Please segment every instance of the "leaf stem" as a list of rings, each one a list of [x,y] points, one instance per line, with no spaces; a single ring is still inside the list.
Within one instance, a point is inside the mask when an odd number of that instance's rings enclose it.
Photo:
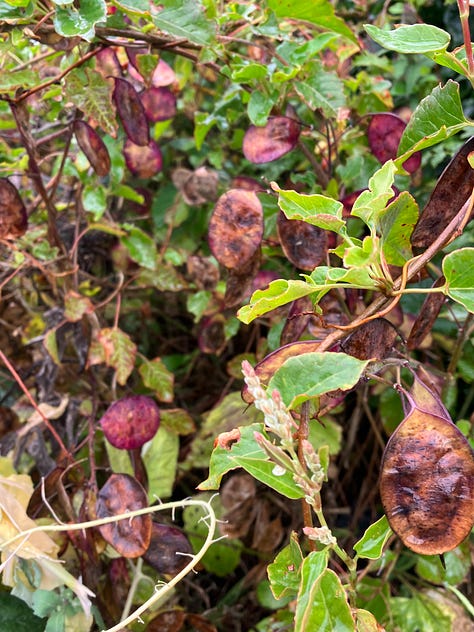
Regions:
[[[469,23],[469,18],[470,6],[468,0],[457,0],[465,47],[466,57],[470,76],[474,76],[474,60],[471,39]]]
[[[305,401],[301,406],[300,420],[298,430],[298,459],[301,465],[306,472],[306,466],[303,449],[303,441],[308,439],[309,429],[309,401]],[[303,521],[305,527],[313,527],[313,522],[312,518],[311,507],[303,497],[302,502]],[[309,540],[309,544],[311,551],[316,551],[316,542],[310,539]]]

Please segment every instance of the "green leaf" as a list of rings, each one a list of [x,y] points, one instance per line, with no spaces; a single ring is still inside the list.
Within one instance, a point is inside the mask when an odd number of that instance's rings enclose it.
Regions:
[[[257,90],[253,90],[247,105],[247,113],[252,124],[259,126],[263,126],[267,123],[268,117],[277,99],[272,96],[263,93]]]
[[[238,66],[234,66],[231,75],[231,79],[237,83],[241,82],[244,83],[255,79],[257,80],[265,78],[267,75],[267,66],[257,63],[253,62]]]
[[[356,621],[356,632],[380,632],[380,627],[375,617],[372,613],[367,610],[358,608],[355,613]]]
[[[94,222],[100,220],[107,208],[107,198],[105,189],[99,185],[86,184],[82,192],[82,203],[85,210],[92,213]]]
[[[146,14],[150,12],[150,4],[149,0],[114,0],[114,4],[115,4],[122,9],[127,13]]]
[[[12,24],[26,22],[32,15],[36,5],[31,1],[26,2],[23,6],[17,6],[15,7],[8,3],[4,0],[0,0],[0,19],[7,21]]]
[[[180,0],[180,3],[175,0],[163,0],[160,4],[164,7],[153,17],[153,22],[160,29],[169,34],[203,46],[211,44],[215,38],[215,28],[213,23],[206,18],[202,3],[198,0]]]
[[[464,542],[454,549],[448,552],[443,555],[445,570],[445,580],[449,585],[454,586],[458,585],[465,579],[469,572],[471,567],[470,548],[469,539],[466,539]]]
[[[161,425],[171,432],[173,432],[179,435],[188,435],[194,433],[196,430],[196,425],[193,419],[189,413],[183,409],[177,408],[179,409],[169,409],[161,410]]]
[[[277,17],[290,18],[310,22],[323,29],[338,33],[357,43],[356,38],[343,19],[336,16],[334,8],[328,0],[312,0],[312,2],[301,2],[301,0],[268,0],[267,4]]]
[[[46,620],[38,617],[23,600],[4,591],[0,591],[0,606],[2,629],[6,632],[11,632],[25,630],[29,632],[44,632],[46,624]]]
[[[158,400],[165,402],[172,402],[174,397],[174,374],[168,370],[160,358],[156,358],[150,361],[146,360],[144,362],[139,368],[139,372],[142,378],[144,385],[154,391],[154,393]]]
[[[250,304],[241,308],[238,312],[237,316],[243,323],[247,324],[256,318],[276,308],[286,304],[304,296],[314,293],[318,288],[304,281],[279,279],[271,282],[266,290],[257,290],[252,296],[250,300]]]
[[[387,519],[385,515],[377,521],[367,528],[363,536],[353,547],[359,557],[370,559],[379,559],[381,556],[385,545],[392,532]]]
[[[306,632],[310,630],[321,632],[355,632],[355,626],[344,588],[335,572],[327,568],[327,554],[311,552],[303,562],[301,587],[297,599],[295,619],[295,632]]]
[[[317,451],[327,445],[330,455],[338,454],[341,448],[342,428],[337,422],[330,418],[324,418],[320,421],[315,421],[310,423],[308,439]]]
[[[310,195],[300,194],[292,190],[282,190],[274,183],[272,183],[273,190],[277,191],[279,196],[278,201],[278,205],[288,219],[302,220],[308,223],[327,230],[338,232],[345,227],[345,223],[342,219],[343,204],[337,200],[322,195],[316,194]]]
[[[296,91],[310,109],[321,109],[323,113],[326,117],[335,117],[339,108],[343,107],[346,102],[343,83],[336,73],[325,71],[319,68],[315,67],[315,72],[310,74],[306,81],[299,81],[294,83],[294,87]]]
[[[469,312],[474,313],[474,248],[462,248],[449,254],[443,259],[442,266],[443,273],[446,280],[445,293],[455,301],[463,305]]]
[[[93,305],[89,298],[71,290],[67,292],[64,298],[64,317],[71,322],[77,322],[82,319],[84,314],[93,312]]]
[[[134,476],[134,472],[129,452],[126,450],[116,448],[107,441],[104,442],[110,466],[114,473],[125,473]]]
[[[33,595],[33,612],[39,617],[45,617],[50,615],[57,607],[61,605],[61,598],[57,592],[40,589],[36,589]]]
[[[157,262],[157,258],[158,254],[156,245],[153,239],[146,233],[137,227],[132,225],[123,225],[129,231],[127,235],[122,237],[121,241],[127,248],[131,258],[141,266],[151,270],[155,270]]]
[[[61,363],[59,356],[59,354],[56,333],[56,329],[52,329],[46,332],[43,340],[43,344],[48,353],[51,357],[54,362],[59,366]]]
[[[418,219],[419,211],[418,206],[414,198],[407,192],[402,192],[395,200],[380,213],[377,219],[378,227],[381,238],[381,245],[384,256],[387,263],[399,266],[403,266],[412,256],[412,252],[410,238]]]
[[[434,88],[430,95],[420,101],[408,123],[401,138],[398,150],[399,157],[396,161],[397,165],[401,165],[410,155],[420,150],[433,145],[457,133],[466,127],[474,124],[464,116],[459,91],[459,84],[449,79],[445,86],[440,85]]]
[[[26,89],[40,83],[40,78],[38,73],[29,69],[14,71],[3,69],[0,72],[0,90],[3,92],[13,92],[20,88]]]
[[[281,472],[269,458],[266,453],[258,444],[253,433],[258,432],[268,439],[262,424],[253,424],[238,428],[241,436],[227,449],[218,445],[213,450],[209,465],[209,477],[197,487],[202,490],[218,489],[223,475],[230,471],[242,467],[255,478],[285,496],[294,499],[302,498],[304,494],[294,481],[291,473],[287,471]]]
[[[436,64],[447,67],[459,74],[469,77],[469,72],[465,57],[465,53],[463,59],[457,58],[459,57],[454,53],[456,52],[442,51],[440,52],[435,52],[428,55]]]
[[[297,539],[297,535],[293,532],[290,538],[290,543],[280,551],[272,563],[268,565],[267,572],[270,582],[270,586],[274,596],[277,599],[297,594],[300,582],[300,568],[303,561],[303,555]]]
[[[270,392],[275,388],[279,391],[286,406],[290,408],[295,408],[305,401],[338,389],[345,390],[351,388],[357,383],[368,363],[343,353],[327,352],[311,352],[287,359],[274,374],[268,385]]]
[[[393,618],[393,625],[405,632],[440,632],[445,632],[452,629],[451,624],[451,617],[433,600],[419,592],[415,592],[412,598],[400,597],[394,597],[390,598],[390,607]]]
[[[130,337],[124,332],[117,328],[102,328],[97,335],[97,342],[100,348],[99,351],[91,345],[91,351],[99,352],[97,359],[92,364],[103,362],[108,366],[115,369],[117,380],[120,385],[124,385],[134,368],[137,349]]]
[[[376,229],[378,216],[385,208],[388,201],[393,197],[394,193],[392,187],[397,169],[393,161],[389,160],[379,169],[373,174],[368,183],[368,189],[362,192],[355,201],[351,211],[351,215],[361,218],[369,227],[373,233]]]
[[[446,50],[450,42],[451,38],[450,34],[443,30],[432,25],[422,24],[402,25],[394,30],[388,31],[377,27],[373,25],[366,24],[364,27],[370,37],[376,42],[385,48],[394,51],[407,54],[414,53],[426,53]]]
[[[57,33],[65,37],[69,37],[80,36],[88,41],[92,41],[95,34],[95,24],[106,21],[107,10],[105,0],[81,0],[80,9],[72,4],[65,7],[58,7],[54,15],[54,26]]]
[[[148,482],[148,498],[150,503],[154,503],[157,499],[169,498],[172,494],[176,473],[179,449],[179,438],[177,434],[161,426],[153,438],[142,447],[141,454],[147,474]]]
[[[111,95],[111,86],[103,76],[89,67],[83,70],[79,69],[70,72],[64,79],[64,97],[66,101],[70,101],[75,105],[88,117],[92,118],[108,134],[115,135],[117,128],[115,110],[112,104]]]
[[[422,578],[434,584],[442,584],[445,577],[445,569],[442,563],[440,555],[418,555],[415,569],[418,575]]]

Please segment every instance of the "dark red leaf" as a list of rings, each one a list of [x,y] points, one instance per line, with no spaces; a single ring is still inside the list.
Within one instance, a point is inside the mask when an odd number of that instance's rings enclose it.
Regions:
[[[162,170],[163,162],[161,151],[157,144],[152,139],[146,147],[138,145],[127,139],[124,146],[124,154],[127,167],[132,174],[140,178],[151,178]]]
[[[455,216],[470,196],[474,187],[474,170],[468,162],[468,155],[474,151],[474,137],[471,137],[461,148],[443,171],[421,215],[412,235],[411,242],[414,248],[425,249],[440,235],[443,230]]]
[[[101,176],[105,176],[110,172],[111,163],[109,153],[103,141],[97,132],[92,127],[82,120],[76,120],[74,123],[74,132],[79,146],[86,156],[97,175]]]
[[[280,211],[277,222],[277,227],[279,239],[284,253],[288,260],[297,267],[304,270],[312,270],[327,258],[327,231],[303,221],[287,219],[283,212]]]
[[[152,532],[150,544],[143,557],[146,562],[161,574],[165,574],[174,576],[179,572],[190,562],[193,551],[189,541],[180,529],[170,526],[153,522],[152,525]]]
[[[96,512],[97,518],[105,518],[141,509],[148,506],[147,496],[145,490],[133,477],[126,474],[112,474],[98,494],[96,505]],[[144,554],[148,548],[151,540],[152,526],[151,516],[147,514],[132,519],[128,518],[106,524],[98,527],[102,537],[124,557],[129,558],[135,558]]]
[[[166,87],[152,87],[143,91],[140,95],[147,119],[153,123],[170,119],[174,117],[176,113],[176,96]]]
[[[361,360],[374,359],[381,360],[389,355],[398,335],[396,330],[391,323],[382,318],[378,318],[363,324],[353,333],[340,344],[344,352]]]
[[[254,192],[237,189],[232,189],[219,198],[214,209],[209,225],[208,240],[211,251],[217,260],[227,268],[237,268],[243,266],[253,255],[259,246],[263,235],[263,211],[260,201]]]
[[[392,113],[377,113],[372,118],[367,131],[369,146],[374,156],[382,163],[396,158],[399,144],[403,133],[406,127],[405,121],[398,116]],[[407,172],[412,173],[416,171],[420,166],[421,162],[421,153],[417,152],[403,163],[403,167]]]
[[[279,116],[270,118],[265,126],[259,127],[251,125],[244,136],[243,143],[243,152],[246,159],[253,163],[258,164],[270,162],[278,159],[293,149],[297,144],[300,132],[300,126],[298,122],[288,117]]]
[[[173,69],[164,61],[160,59],[154,71],[152,76],[151,81],[152,86],[157,87],[168,86],[172,84],[176,81],[176,75]]]
[[[148,122],[143,105],[138,94],[132,84],[123,78],[114,77],[115,85],[113,93],[113,98],[116,108],[124,129],[129,139],[138,146],[148,146],[150,141]]]
[[[6,178],[0,178],[0,239],[9,239],[22,236],[27,231],[28,220],[25,206],[16,187]]]
[[[155,436],[160,424],[160,411],[154,400],[144,395],[136,395],[122,398],[111,405],[100,420],[100,424],[108,441],[116,448],[130,450],[140,447]]]

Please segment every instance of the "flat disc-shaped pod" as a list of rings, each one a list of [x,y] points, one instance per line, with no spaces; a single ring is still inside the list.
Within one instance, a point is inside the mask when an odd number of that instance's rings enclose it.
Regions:
[[[380,483],[381,500],[390,525],[406,546],[417,553],[428,555],[440,554],[455,548],[469,535],[474,522],[474,458],[468,442],[456,426],[446,419],[419,410],[415,408],[400,425],[388,441],[382,461]]]
[[[208,240],[210,250],[220,264],[230,269],[242,267],[254,254],[261,242],[263,234],[263,211],[262,206],[255,192],[241,189],[231,189],[218,199],[209,223]]]
[[[141,101],[143,105],[147,119],[153,123],[170,119],[176,115],[176,98],[172,91],[166,87],[152,87],[144,90],[140,95]]]
[[[311,271],[324,260],[326,260],[328,244],[328,234],[325,230],[304,221],[287,219],[284,213],[280,211],[277,221],[277,227],[279,239],[284,253],[288,260],[299,269]]]
[[[297,144],[300,133],[300,124],[294,119],[282,116],[276,116],[269,119],[266,125],[262,127],[251,125],[245,133],[243,141],[243,152],[246,159],[255,164],[260,164],[270,162],[278,159],[293,149]]]
[[[144,508],[148,506],[147,496],[144,489],[136,479],[126,474],[112,474],[98,494],[96,505],[96,512],[97,518],[104,518],[119,515]],[[102,537],[124,557],[129,558],[135,558],[144,554],[149,546],[152,533],[152,522],[151,515],[136,516],[132,519],[128,518],[102,525],[98,527]]]
[[[120,119],[127,136],[134,144],[141,146],[148,146],[150,139],[148,121],[146,116],[144,107],[137,92],[131,83],[124,79],[116,77],[114,77],[115,84],[112,96]]]
[[[132,174],[140,178],[151,178],[162,170],[163,160],[161,150],[155,141],[151,140],[147,146],[141,146],[136,144],[129,139],[127,139],[124,145],[124,154],[127,167]]]
[[[111,166],[110,156],[106,146],[99,134],[88,124],[85,121],[79,120],[74,121],[74,132],[79,146],[86,156],[89,162],[98,176],[105,176],[109,173]]]
[[[341,346],[344,352],[361,360],[374,359],[380,360],[386,358],[390,353],[398,335],[397,331],[390,322],[382,318],[378,318],[365,323],[362,325],[352,334],[342,342]]]
[[[0,178],[0,239],[9,238],[14,238],[22,236],[26,231],[28,222],[26,208],[18,191],[14,185],[6,178]]]
[[[397,115],[390,113],[377,113],[372,118],[368,128],[367,135],[370,149],[375,157],[382,163],[397,157],[398,148],[401,138],[406,127],[405,121]],[[416,152],[403,163],[403,168],[409,173],[413,173],[420,167],[421,161],[421,152]]]

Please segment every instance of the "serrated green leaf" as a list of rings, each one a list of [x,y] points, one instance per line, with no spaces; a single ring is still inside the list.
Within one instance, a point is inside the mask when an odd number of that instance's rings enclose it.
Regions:
[[[342,219],[343,204],[337,200],[318,194],[308,195],[298,193],[292,190],[282,190],[274,183],[272,183],[272,188],[279,193],[278,205],[288,219],[301,220],[324,229],[338,232],[345,227],[345,223]]]
[[[399,157],[396,161],[396,165],[401,165],[410,155],[420,150],[433,145],[457,133],[466,127],[474,124],[465,117],[462,107],[459,90],[459,84],[449,79],[445,86],[440,85],[434,88],[430,95],[420,101],[408,123],[401,138],[398,150]]]
[[[0,592],[0,607],[2,628],[5,632],[12,631],[28,630],[28,632],[44,632],[46,624],[46,619],[38,618],[25,601],[4,591]]]
[[[139,368],[139,372],[143,380],[144,385],[154,391],[157,399],[163,402],[172,402],[174,397],[174,374],[168,370],[160,358],[156,358],[150,361],[146,360]]]
[[[361,377],[368,363],[343,353],[329,352],[311,352],[294,357],[288,358],[274,374],[271,379],[268,386],[269,390],[277,389],[280,393],[283,401],[288,408],[295,408],[308,399],[315,398],[337,389],[346,390],[353,387]]]
[[[142,459],[147,473],[148,483],[148,498],[150,503],[156,502],[157,498],[169,498],[172,494],[176,473],[179,449],[179,439],[178,435],[161,426],[151,441],[147,442],[142,448],[141,453]]]
[[[302,498],[304,494],[301,488],[297,486],[293,479],[293,475],[287,471],[282,471],[271,462],[265,451],[260,447],[255,438],[254,433],[258,432],[268,439],[262,424],[254,424],[238,428],[241,437],[230,445],[230,450],[217,445],[214,449],[211,456],[209,466],[209,477],[197,487],[201,490],[207,490],[218,489],[223,475],[232,470],[239,468],[243,468],[255,478],[285,496],[294,499]]]
[[[157,14],[153,16],[153,21],[156,26],[163,31],[179,38],[183,38],[200,45],[210,45],[215,38],[215,28],[213,22],[206,18],[203,5],[199,0],[182,0],[178,3],[174,0],[163,0],[160,4],[164,7]]]
[[[115,110],[112,103],[111,96],[111,86],[101,74],[93,69],[87,68],[88,69],[71,71],[66,77],[64,81],[65,99],[72,102],[75,105],[88,117],[92,118],[108,134],[115,135],[117,128]]]
[[[270,586],[275,599],[280,599],[284,597],[297,594],[300,582],[300,568],[303,561],[303,555],[300,547],[297,541],[296,534],[292,532],[290,543],[280,551],[272,563],[268,565],[267,572],[270,582]]]
[[[442,266],[444,276],[446,280],[445,293],[455,301],[463,305],[469,312],[474,313],[474,248],[462,248],[449,254],[443,259]]]
[[[432,25],[424,24],[402,25],[395,29],[390,31],[384,30],[373,25],[365,24],[364,28],[371,38],[386,49],[406,54],[415,53],[426,53],[446,50],[452,37],[445,31]]]
[[[424,632],[445,632],[452,629],[451,624],[452,619],[441,606],[433,600],[419,592],[415,592],[412,598],[400,597],[394,597],[390,598],[390,607],[393,618],[393,623],[404,632],[419,632],[421,629]]]
[[[238,312],[237,316],[243,323],[247,324],[256,318],[276,308],[286,304],[304,296],[314,293],[318,289],[314,286],[301,280],[286,280],[281,279],[271,282],[266,290],[257,290],[252,296],[250,300],[250,304],[241,308]]]
[[[276,17],[290,18],[310,22],[324,29],[338,33],[357,43],[356,38],[350,29],[343,20],[335,15],[335,11],[333,5],[327,0],[314,0],[311,2],[301,2],[301,0],[268,0],[268,7],[275,12]]]
[[[146,233],[137,227],[128,225],[123,227],[128,230],[128,235],[126,235],[121,238],[121,242],[126,246],[132,259],[141,266],[150,270],[155,270],[156,268],[158,254],[156,245],[153,239]]]
[[[255,62],[251,62],[233,68],[231,75],[231,79],[236,82],[247,82],[255,79],[257,80],[265,78],[267,75],[267,66]]]
[[[117,328],[104,328],[99,331],[96,342],[101,346],[103,360],[107,366],[115,369],[117,380],[120,385],[124,385],[134,368],[137,349],[135,344],[126,333]],[[102,360],[99,354],[99,360]]]
[[[419,211],[418,206],[414,198],[407,192],[403,192],[380,213],[377,219],[377,227],[381,237],[381,243],[382,249],[386,262],[393,265],[402,266],[412,257],[412,252],[410,238],[418,219]]]
[[[252,124],[259,126],[263,126],[267,123],[268,117],[272,109],[276,102],[277,98],[263,93],[258,90],[253,90],[250,96],[247,106],[247,113]]]
[[[338,109],[344,106],[346,102],[343,83],[336,73],[323,70],[315,65],[314,72],[310,74],[306,81],[298,81],[294,83],[295,90],[301,97],[310,109],[321,109],[323,113],[326,117],[332,117],[336,116]]]
[[[13,92],[20,88],[26,89],[40,83],[40,78],[38,73],[29,69],[14,71],[3,69],[0,72],[0,91],[5,92]]]
[[[327,564],[327,554],[323,552],[311,552],[303,562],[301,569],[302,580],[300,590],[298,594],[295,618],[295,632],[306,632],[310,630],[318,630],[318,632],[355,632],[355,626],[347,600],[345,591],[337,575],[331,570],[326,568]]]
[[[91,41],[95,34],[95,25],[106,21],[107,11],[105,0],[81,0],[79,9],[73,4],[63,7],[58,7],[55,12],[54,17],[54,26],[57,33],[65,37],[71,37],[80,36],[86,40]]]
[[[360,540],[353,547],[359,557],[369,559],[379,559],[381,556],[385,545],[392,532],[387,519],[385,515],[368,527]]]
[[[82,193],[82,203],[85,210],[93,215],[94,222],[100,220],[107,208],[107,197],[105,189],[103,187],[96,185],[88,184],[84,186]]]

